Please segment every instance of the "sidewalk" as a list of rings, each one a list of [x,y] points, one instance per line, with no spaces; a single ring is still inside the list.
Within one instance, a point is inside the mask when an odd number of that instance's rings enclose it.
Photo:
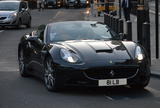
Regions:
[[[151,68],[151,73],[153,76],[160,77],[160,59],[155,59],[155,46],[154,48],[155,44],[154,46],[155,43],[154,36],[151,36],[151,53],[152,51],[151,58],[151,66],[150,70]],[[132,32],[133,34],[132,35],[133,41],[137,41],[137,28],[136,30],[137,26],[137,20],[136,16],[132,15],[131,16],[132,25],[133,31]],[[89,21],[93,21],[104,22],[104,17],[103,16],[99,17],[89,16],[91,15],[87,16],[86,14],[85,19],[85,20]],[[126,32],[125,23],[124,25],[124,32]],[[151,32],[155,32],[154,31],[154,27],[153,30],[151,27]],[[154,33],[150,33],[152,34]]]
[[[150,70],[151,68],[151,73],[153,76],[160,77],[160,59],[152,59],[151,63],[152,62],[151,67]]]

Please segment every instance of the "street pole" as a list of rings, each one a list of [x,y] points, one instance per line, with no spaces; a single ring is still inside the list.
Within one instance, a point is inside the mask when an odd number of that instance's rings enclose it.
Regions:
[[[145,19],[146,15],[145,17],[144,5],[140,3],[140,4],[137,5],[137,38],[138,42],[142,45],[142,26],[145,21]]]
[[[122,9],[121,4],[121,0],[119,0],[119,19],[121,19],[121,11]]]
[[[144,24],[143,22],[142,33],[142,44],[146,50],[150,63],[151,63],[151,52],[150,48],[151,50],[150,45],[150,23],[146,22]]]
[[[156,14],[155,19],[156,23],[155,21],[156,27],[155,31],[156,35],[156,57],[158,60],[159,56],[159,0],[156,0],[155,2],[155,6]]]

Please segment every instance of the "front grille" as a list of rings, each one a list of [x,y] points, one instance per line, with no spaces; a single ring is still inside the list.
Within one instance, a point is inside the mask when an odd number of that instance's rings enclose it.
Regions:
[[[10,22],[7,22],[3,23],[5,22],[0,22],[0,24],[10,24]]]
[[[95,79],[105,79],[120,78],[127,78],[131,77],[136,74],[138,68],[134,67],[135,68],[94,68],[86,70],[84,74],[88,76],[87,77]]]
[[[0,20],[3,20],[7,18],[8,17],[0,17]]]

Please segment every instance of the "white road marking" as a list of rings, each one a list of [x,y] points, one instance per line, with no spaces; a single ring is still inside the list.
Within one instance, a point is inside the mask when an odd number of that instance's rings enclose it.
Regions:
[[[112,97],[105,95],[105,98],[110,99],[108,100],[114,101],[114,99]]]
[[[64,12],[61,11],[58,11],[54,17],[52,18],[54,19],[60,14]]]
[[[11,62],[3,60],[1,60],[0,63],[0,71],[4,71],[8,72],[13,71],[19,71],[18,65],[19,64],[12,61],[13,62]]]
[[[146,87],[146,89],[150,91],[150,92],[154,94],[155,97],[160,97],[160,91],[156,89],[150,87]]]
[[[4,32],[4,30],[0,30],[0,34],[2,32]]]

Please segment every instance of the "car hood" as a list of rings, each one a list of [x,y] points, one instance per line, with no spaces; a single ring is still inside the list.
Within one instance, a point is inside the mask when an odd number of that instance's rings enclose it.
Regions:
[[[0,16],[7,17],[11,14],[17,12],[15,11],[0,11]]]
[[[67,48],[72,50],[78,54],[83,60],[86,63],[96,62],[96,63],[101,62],[101,63],[105,61],[105,65],[107,61],[109,63],[115,62],[116,63],[120,63],[130,61],[132,57],[130,55],[123,43],[122,41],[97,41],[91,40],[89,41],[83,40],[81,41],[73,41],[59,42],[59,43]]]

